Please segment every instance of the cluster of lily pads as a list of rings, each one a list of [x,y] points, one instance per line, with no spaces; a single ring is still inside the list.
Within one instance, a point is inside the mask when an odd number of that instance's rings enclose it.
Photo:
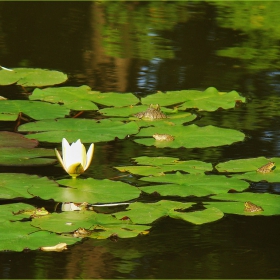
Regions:
[[[126,238],[148,233],[153,223],[160,218],[168,216],[198,225],[219,220],[227,213],[243,215],[273,215],[280,214],[280,197],[272,194],[259,194],[246,192],[252,182],[262,181],[275,182],[280,181],[280,172],[277,168],[265,173],[257,172],[259,168],[272,160],[277,167],[280,161],[277,157],[269,160],[263,157],[252,159],[234,160],[216,165],[200,161],[182,161],[178,158],[166,157],[144,157],[133,158],[135,164],[130,166],[114,167],[120,171],[134,174],[142,181],[147,182],[145,186],[137,187],[124,182],[106,179],[100,180],[92,178],[63,179],[59,180],[20,173],[1,173],[1,198],[4,203],[0,207],[0,221],[10,234],[0,234],[0,250],[9,250],[20,251],[24,249],[62,250],[86,237],[93,238]],[[91,90],[88,86],[73,87],[53,86],[67,81],[67,75],[57,71],[23,68],[7,69],[0,70],[0,85],[5,86],[16,84],[25,88],[33,88],[28,100],[8,100],[3,97],[0,101],[0,121],[14,121],[23,115],[28,118],[28,122],[19,126],[17,133],[4,131],[0,132],[0,166],[44,166],[58,164],[53,149],[37,148],[39,143],[60,143],[64,137],[70,142],[75,142],[85,152],[82,143],[91,143],[112,141],[116,138],[123,139],[130,135],[130,139],[138,144],[160,148],[203,148],[227,145],[244,140],[245,135],[240,131],[212,126],[199,127],[191,122],[197,117],[187,109],[213,111],[219,108],[227,109],[234,108],[237,102],[245,102],[245,98],[239,95],[236,91],[220,92],[212,86],[204,91],[190,90],[159,92],[140,99],[132,93],[99,92]],[[37,208],[26,203],[14,203],[16,198],[26,199],[35,198],[63,203],[62,211],[50,213],[42,208]],[[72,166],[69,171],[58,152],[56,153],[60,162],[71,176],[75,177],[87,168],[93,153],[93,145],[88,151],[88,162]],[[151,104],[159,104],[164,118],[146,119],[142,117]],[[94,111],[99,115],[97,119],[70,118],[71,112]],[[244,211],[244,203],[248,201],[263,208],[259,211]],[[139,199],[141,193],[154,197],[154,202],[146,203]],[[187,197],[198,197],[199,203],[187,201]],[[169,135],[168,140],[154,137],[154,135]],[[186,202],[178,202],[178,197],[184,198]],[[107,207],[111,211],[99,211]]]

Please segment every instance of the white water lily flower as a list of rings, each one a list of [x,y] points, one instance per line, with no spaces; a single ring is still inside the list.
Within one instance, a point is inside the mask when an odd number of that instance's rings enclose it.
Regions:
[[[80,139],[70,145],[69,145],[68,141],[64,138],[63,137],[62,144],[62,158],[59,152],[55,148],[55,152],[58,159],[61,164],[67,173],[74,178],[75,178],[84,172],[89,166],[92,160],[94,151],[94,144],[92,143],[89,148],[87,154],[86,151],[85,146],[81,143]]]

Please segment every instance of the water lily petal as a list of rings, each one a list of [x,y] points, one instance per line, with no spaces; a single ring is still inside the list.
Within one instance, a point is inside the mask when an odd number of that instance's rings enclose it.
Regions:
[[[66,171],[67,171],[65,166],[64,165],[63,159],[62,158],[60,154],[57,149],[55,149],[55,153],[57,157],[57,158],[62,166],[65,170]]]
[[[69,166],[67,171],[70,176],[74,178],[75,178],[81,174],[85,171],[83,167],[80,162],[76,162],[78,163],[73,164],[70,166]]]
[[[86,156],[86,166],[84,167],[85,171],[89,166],[90,165],[93,158],[94,150],[94,144],[92,143],[89,148]]]

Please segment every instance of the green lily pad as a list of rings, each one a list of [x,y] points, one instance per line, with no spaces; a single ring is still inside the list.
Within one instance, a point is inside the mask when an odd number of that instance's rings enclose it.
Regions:
[[[183,161],[175,160],[165,157],[158,157],[150,159],[146,156],[147,162],[153,162],[154,166],[150,165],[144,166],[130,166],[114,167],[122,172],[131,172],[129,173],[145,176],[153,175],[154,176],[161,176],[162,173],[174,171],[178,171],[178,170],[196,174],[201,173],[212,170],[212,164],[194,160],[187,161]],[[144,164],[143,156],[141,158],[141,164]]]
[[[8,199],[21,198],[19,197],[26,198],[31,198],[34,196],[29,193],[30,188],[35,185],[39,188],[43,189],[46,191],[53,186],[57,186],[57,183],[51,180],[46,177],[40,177],[36,175],[30,175],[19,173],[1,173],[0,192],[0,199]]]
[[[72,232],[80,228],[84,228],[88,230],[92,230],[92,234],[86,237],[102,239],[110,237],[112,234],[117,235],[122,238],[127,238],[134,237],[142,233],[146,233],[151,226],[144,226],[129,224],[126,222],[116,219],[112,215],[96,213],[92,211],[76,211],[74,212],[54,213],[51,215],[45,216],[38,219],[33,219],[31,224],[35,227],[45,230],[58,233],[63,233]]]
[[[194,203],[185,203],[173,201],[162,200],[155,203],[146,203],[136,202],[128,206],[127,211],[118,212],[113,215],[120,219],[128,217],[132,223],[137,224],[150,224],[156,220],[162,217],[166,217],[171,215],[175,210],[180,209],[186,209],[191,207]]]
[[[267,159],[264,157],[260,157],[256,158],[240,159],[235,160],[231,160],[226,162],[220,163],[214,167],[220,172],[234,172],[234,173],[250,171],[257,171],[257,169],[271,161],[275,163],[276,167],[279,166],[279,171],[280,169],[280,158],[275,158]]]
[[[6,204],[0,205],[0,223],[7,221],[14,221],[21,220],[23,217],[20,215],[16,215],[14,214],[20,211],[33,210],[37,209],[33,206],[28,204],[22,203],[12,203],[10,204]]]
[[[42,166],[47,165],[54,164],[58,161],[54,157],[54,152],[53,150],[41,148],[32,149],[20,148],[11,147],[9,148],[0,148],[0,166]],[[53,157],[53,158],[45,158],[47,157]]]
[[[33,139],[28,139],[22,135],[21,135],[18,133],[11,132],[7,131],[3,131],[1,132],[0,133],[0,147],[13,147],[32,148],[37,147],[39,143],[37,140]]]
[[[2,100],[0,103],[0,108],[1,114],[8,114],[6,115],[23,113],[32,118],[36,120],[62,118],[69,114],[70,110],[66,108],[63,106],[56,104],[52,104],[44,102],[37,101],[19,100]]]
[[[58,84],[65,82],[67,79],[67,75],[63,73],[58,71],[42,69],[30,68],[14,68],[13,71],[8,71],[4,69],[0,70],[0,85],[10,85],[15,83],[22,86],[27,87],[34,87],[38,86],[39,87]]]
[[[172,218],[181,219],[194,224],[199,225],[207,223],[216,221],[222,218],[223,218],[224,214],[222,211],[217,208],[213,207],[207,209],[198,211],[188,212],[174,212],[169,216]]]
[[[143,128],[137,135],[137,137],[144,136],[150,138],[135,139],[134,141],[137,143],[149,146],[155,146],[159,148],[169,147],[172,148],[177,148],[181,147],[190,148],[202,148],[214,146],[219,146],[232,144],[232,143],[244,140],[245,136],[243,133],[236,130],[216,127],[211,125],[203,127],[200,127],[194,124],[186,126],[164,126]],[[151,136],[156,133],[161,134],[168,134],[174,136],[174,141],[160,141],[156,140]]]
[[[200,197],[209,195],[214,194],[223,193],[227,193],[229,190],[242,191],[249,187],[249,183],[235,178],[229,178],[225,176],[217,175],[193,174],[181,174],[179,171],[175,174],[166,174],[162,176],[152,177],[147,177],[141,178],[141,180],[150,182],[165,183],[171,183],[164,185],[156,185],[144,187],[140,187],[142,191],[148,193],[152,193],[156,192],[163,196],[180,196],[184,197],[189,196],[195,196]]]
[[[0,113],[0,121],[16,121],[18,118],[18,114],[12,113],[14,114],[4,114]]]
[[[39,133],[28,134],[26,138],[36,139],[40,141],[55,143],[59,143],[65,137],[69,142],[73,142],[77,140],[77,139],[81,139],[81,142],[86,143],[109,141],[114,140],[116,136],[120,139],[124,139],[127,135],[134,134],[138,133],[138,126],[133,122],[125,123],[125,124],[119,121],[114,121],[106,119],[98,121],[89,119],[72,119],[68,118],[68,119],[49,120],[37,122],[28,123],[20,126],[18,130],[22,132],[30,132],[34,131]]]
[[[33,250],[39,249],[40,247],[47,246],[53,246],[59,243],[65,243],[69,245],[76,243],[79,239],[69,236],[64,236],[44,231],[38,231],[38,229],[32,226],[31,226],[29,222],[10,222],[6,221],[0,225],[6,230],[2,230],[0,234],[0,251],[6,250],[15,251],[22,251],[27,248]]]
[[[67,188],[54,185],[47,188],[43,188],[39,185],[34,185],[30,187],[29,191],[32,195],[41,197],[43,199],[54,199],[55,201],[66,202],[73,202],[80,203],[84,202],[93,203],[107,203],[127,201],[137,198],[140,194],[140,190],[137,188],[128,184],[118,181],[113,181],[105,179],[103,180],[98,180],[89,178],[87,179],[65,179],[56,181],[61,185],[66,186]]]
[[[126,93],[108,92],[104,93],[93,91],[91,93],[91,99],[93,102],[107,106],[119,107],[130,106],[137,104],[140,101],[134,94],[130,93]]]
[[[159,104],[162,106],[168,106],[176,104],[184,103],[177,108],[183,110],[190,108],[198,108],[199,110],[214,111],[220,108],[228,109],[233,107],[234,109],[236,101],[246,102],[245,98],[240,96],[236,91],[232,91],[228,93],[220,92],[214,87],[208,87],[205,91],[191,90],[173,91],[169,91],[165,93],[160,92],[153,94],[141,99],[141,104]]]
[[[213,199],[222,200],[224,201],[220,201],[210,202],[205,203],[205,207],[216,207],[225,213],[243,215],[262,215],[266,216],[273,215],[280,215],[280,196],[272,194],[266,193],[255,193],[245,192],[243,193],[235,193],[221,194],[213,196]],[[258,206],[262,207],[264,211],[252,212],[248,212],[244,211],[244,204],[247,200]]]
[[[82,86],[78,87],[68,87],[50,88],[42,89],[36,88],[28,99],[33,100],[39,100],[47,102],[54,103],[64,104],[68,108],[74,110],[80,111],[87,110],[98,110],[98,107],[92,102],[93,100],[91,92],[90,87],[86,86]]]

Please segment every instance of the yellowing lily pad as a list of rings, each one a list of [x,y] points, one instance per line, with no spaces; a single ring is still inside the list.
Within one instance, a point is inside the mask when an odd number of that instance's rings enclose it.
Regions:
[[[37,146],[39,142],[37,140],[33,139],[29,139],[18,133],[11,132],[7,131],[4,131],[0,132],[0,147],[16,147],[29,148],[33,148]]]
[[[159,148],[169,147],[172,148],[177,148],[181,147],[190,148],[202,148],[214,146],[219,146],[232,144],[232,143],[244,140],[245,136],[242,132],[236,130],[216,127],[211,125],[203,127],[200,127],[194,124],[186,126],[163,126],[143,128],[141,130],[137,135],[137,137],[144,136],[149,138],[135,139],[134,141],[137,143],[149,146],[155,146]],[[174,141],[159,141],[154,139],[151,135],[156,134],[168,134],[174,136]]]
[[[58,71],[42,69],[30,68],[14,68],[13,71],[8,71],[4,69],[0,70],[0,85],[10,85],[15,83],[22,86],[27,87],[34,87],[38,86],[39,87],[58,84],[65,82],[67,79],[67,75],[63,73]]]
[[[39,132],[37,133],[29,134],[25,137],[35,139],[46,142],[59,143],[65,137],[69,142],[73,142],[80,138],[82,143],[94,143],[103,141],[107,141],[114,140],[117,136],[120,140],[124,138],[128,135],[137,133],[139,128],[134,122],[125,123],[118,121],[114,121],[106,119],[98,121],[90,119],[71,119],[70,118],[66,119],[50,120],[37,122],[29,123],[19,126],[18,130],[24,132]]]

